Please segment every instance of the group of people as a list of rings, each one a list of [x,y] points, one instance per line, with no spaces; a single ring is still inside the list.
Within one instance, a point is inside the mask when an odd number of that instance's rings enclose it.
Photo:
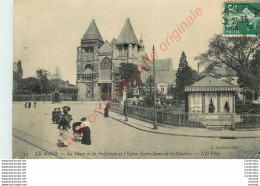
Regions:
[[[31,103],[32,105],[31,101],[29,101],[27,102],[26,100],[25,104],[25,108],[31,108]],[[36,101],[34,101],[34,108],[36,108]]]
[[[62,113],[60,109],[61,108],[54,108],[54,110],[52,112],[52,118],[53,124],[58,124],[59,122],[60,116],[61,118]]]
[[[66,147],[69,145],[67,141],[69,136],[73,136],[74,138],[73,140],[76,142],[81,142],[81,144],[90,145],[91,145],[91,136],[90,123],[88,122],[86,117],[81,118],[81,121],[73,123],[72,128],[73,135],[69,135],[69,129],[71,129],[70,122],[72,121],[72,117],[68,112],[71,110],[69,106],[65,106],[61,109],[63,109],[63,115],[59,108],[55,108],[53,112],[52,113],[52,117],[53,123],[57,123],[58,124],[58,128],[60,131],[60,133],[58,141],[58,145],[61,147]],[[109,106],[107,105],[104,110],[104,117],[108,117],[109,110]]]
[[[91,135],[90,137],[91,132],[90,127],[90,123],[88,122],[86,117],[83,117],[80,122],[73,123],[73,127],[72,127],[75,138],[74,141],[79,141],[82,143],[80,144],[91,145]]]
[[[91,145],[91,141],[90,132],[91,134],[90,127],[90,123],[88,122],[87,121],[86,117],[83,117],[80,122],[77,122],[73,123],[73,125],[72,130],[73,134],[69,134],[69,129],[71,129],[70,122],[72,121],[72,117],[69,113],[70,109],[71,110],[69,106],[65,106],[61,109],[63,109],[63,114],[61,113],[59,117],[57,116],[55,117],[59,118],[56,120],[58,124],[58,128],[60,131],[60,133],[58,141],[58,145],[61,147],[66,147],[69,145],[67,140],[70,139],[67,137],[72,136],[74,137],[74,141],[78,142],[79,140],[81,143],[82,144]]]

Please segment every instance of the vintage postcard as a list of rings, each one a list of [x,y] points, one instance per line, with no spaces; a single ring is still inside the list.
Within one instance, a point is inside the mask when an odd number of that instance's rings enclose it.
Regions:
[[[163,159],[258,159],[260,155],[260,1],[180,0],[112,0],[108,1],[72,0],[16,0],[14,1],[13,114],[12,132],[13,158],[20,159]]]

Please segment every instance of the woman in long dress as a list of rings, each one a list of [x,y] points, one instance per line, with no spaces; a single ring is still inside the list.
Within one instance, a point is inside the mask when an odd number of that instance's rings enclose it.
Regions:
[[[82,121],[81,125],[80,132],[83,133],[82,140],[81,139],[81,144],[90,145],[91,145],[91,136],[90,123],[86,121],[86,118],[84,117],[80,120]]]
[[[107,117],[108,117],[109,109],[108,105],[107,104],[104,110],[104,116]]]
[[[59,123],[58,128],[59,130],[60,128],[60,135],[58,141],[58,145],[61,147],[66,147],[68,146],[68,142],[67,142],[69,135],[68,129],[70,129],[71,128],[70,123],[72,119],[72,117],[69,113],[68,115],[68,111],[70,111],[70,107],[66,106],[64,107],[63,108],[63,114],[59,120],[58,123]]]

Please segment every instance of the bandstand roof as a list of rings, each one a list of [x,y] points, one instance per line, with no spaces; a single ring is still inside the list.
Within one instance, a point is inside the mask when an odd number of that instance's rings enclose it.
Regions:
[[[210,76],[206,76],[206,77],[197,82],[190,86],[185,86],[185,92],[210,92],[221,91],[225,91],[232,92],[240,90],[238,85],[231,85],[221,80],[214,78]]]

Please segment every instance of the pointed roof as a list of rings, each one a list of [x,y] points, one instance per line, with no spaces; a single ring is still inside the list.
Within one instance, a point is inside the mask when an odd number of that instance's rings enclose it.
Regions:
[[[94,19],[93,19],[87,30],[81,40],[99,40],[103,42],[104,42],[100,33],[98,29]]]
[[[127,18],[123,27],[117,39],[116,44],[139,44],[139,43],[135,34],[129,18]]]
[[[207,76],[205,77],[199,81],[190,86],[185,86],[185,91],[188,92],[196,92],[215,91],[235,91],[239,90],[239,86],[237,85],[231,85],[221,80],[214,78],[210,76]]]
[[[158,83],[163,82],[170,83],[175,82],[176,76],[177,71],[173,69],[172,59],[171,58],[168,58],[164,59],[157,59],[155,62],[155,66],[156,82]],[[141,76],[142,81],[146,82],[146,81],[151,74],[153,77],[153,68],[148,69],[150,70],[144,70]]]
[[[107,40],[106,40],[104,44],[102,46],[99,51],[101,53],[112,53],[113,48],[112,47]]]
[[[110,43],[111,46],[113,47],[116,43],[116,39],[114,37]]]

